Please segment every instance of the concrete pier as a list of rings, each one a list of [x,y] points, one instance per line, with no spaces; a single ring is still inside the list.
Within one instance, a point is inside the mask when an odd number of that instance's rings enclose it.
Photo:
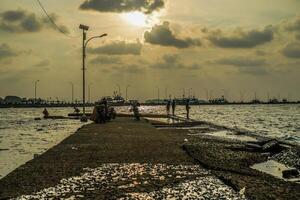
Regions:
[[[54,147],[21,166],[0,180],[0,199],[133,199],[180,199],[184,197],[192,199],[202,198],[207,199],[245,199],[245,195],[251,199],[299,199],[299,184],[284,181],[249,168],[251,164],[266,160],[267,156],[258,152],[248,152],[242,149],[243,144],[239,142],[213,138],[205,135],[205,133],[225,129],[203,122],[174,120],[176,124],[159,121],[153,115],[147,120],[135,121],[133,117],[125,115],[105,124],[92,124],[86,125]],[[188,130],[193,126],[197,128],[196,136]]]

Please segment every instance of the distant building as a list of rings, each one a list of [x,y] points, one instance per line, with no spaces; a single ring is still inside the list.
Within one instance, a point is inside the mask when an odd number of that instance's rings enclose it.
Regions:
[[[6,96],[4,100],[6,102],[4,103],[11,104],[18,104],[22,103],[22,98],[21,98],[17,96]]]
[[[4,99],[0,97],[0,104],[3,104],[4,103]]]

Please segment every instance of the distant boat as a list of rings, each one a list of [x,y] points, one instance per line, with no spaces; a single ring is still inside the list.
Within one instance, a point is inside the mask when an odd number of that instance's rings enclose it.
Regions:
[[[102,97],[101,100],[97,101],[96,104],[99,103],[100,103],[104,100],[106,100],[109,105],[115,106],[119,106],[124,105],[126,101],[125,100],[122,96],[118,95],[115,95],[113,98],[109,96]]]

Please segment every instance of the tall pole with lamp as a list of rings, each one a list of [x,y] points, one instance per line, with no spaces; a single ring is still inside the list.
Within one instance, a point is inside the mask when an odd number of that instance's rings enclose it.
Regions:
[[[85,70],[86,70],[85,66],[86,52],[86,48],[89,42],[94,39],[97,38],[101,38],[107,36],[107,34],[106,33],[101,35],[92,37],[88,39],[86,37],[86,32],[88,31],[89,27],[85,25],[80,24],[79,29],[82,29],[83,34],[82,51],[82,61],[83,69],[82,67],[83,73],[83,103],[83,114],[81,118],[82,123],[87,121],[87,118],[85,114]]]

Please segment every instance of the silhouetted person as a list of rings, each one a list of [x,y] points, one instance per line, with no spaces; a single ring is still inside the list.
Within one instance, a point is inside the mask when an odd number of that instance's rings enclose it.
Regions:
[[[175,116],[176,103],[175,98],[172,102],[172,115]]]
[[[190,107],[189,103],[189,99],[187,99],[186,104],[186,118],[189,119],[189,112],[191,107]]]
[[[80,111],[77,107],[74,107],[74,111],[77,115]]]
[[[170,111],[171,103],[172,102],[168,101],[166,106],[167,114],[168,115],[170,115]]]
[[[45,107],[43,111],[44,112],[42,112],[44,116],[44,118],[45,118],[49,117],[49,113],[47,109]]]
[[[137,102],[138,103],[133,103],[132,106],[132,110],[134,114],[135,119],[139,121],[140,119],[140,115],[138,106],[139,108],[140,104]]]

